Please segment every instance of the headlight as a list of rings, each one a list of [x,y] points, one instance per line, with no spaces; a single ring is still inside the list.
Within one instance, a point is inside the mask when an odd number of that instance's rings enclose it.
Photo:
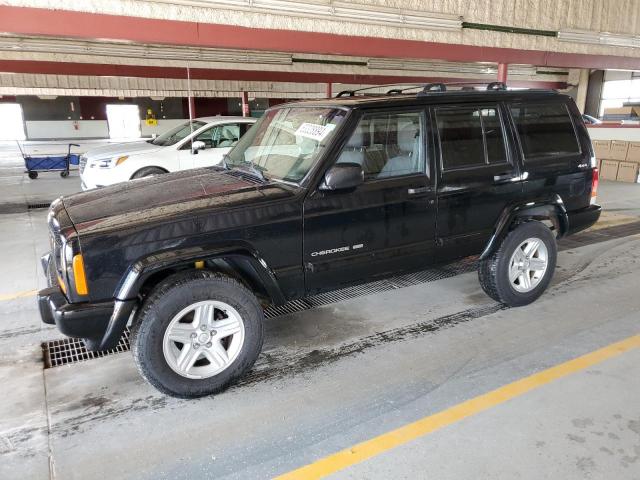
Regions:
[[[129,158],[129,156],[119,156],[121,157],[116,157],[105,159],[98,160],[91,164],[92,167],[97,167],[103,169],[110,169],[121,164]]]

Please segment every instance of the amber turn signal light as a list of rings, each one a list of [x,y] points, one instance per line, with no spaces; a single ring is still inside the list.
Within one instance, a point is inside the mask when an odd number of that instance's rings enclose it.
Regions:
[[[88,295],[88,290],[85,273],[83,258],[81,254],[76,254],[73,258],[72,264],[76,291],[79,295]]]

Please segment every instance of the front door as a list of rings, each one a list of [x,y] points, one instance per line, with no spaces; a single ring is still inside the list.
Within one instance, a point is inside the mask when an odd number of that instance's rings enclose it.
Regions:
[[[314,292],[330,289],[336,286],[363,282],[378,277],[427,265],[431,259],[435,242],[435,194],[426,167],[426,119],[424,110],[387,111],[364,114],[336,162],[359,163],[365,172],[365,182],[353,191],[324,192],[317,190],[310,194],[304,205],[304,243],[303,256],[307,292]]]
[[[438,213],[437,226],[438,248],[435,260],[443,261],[474,254],[480,253],[490,238],[500,214],[510,204],[517,202],[522,197],[522,183],[520,179],[518,162],[508,147],[505,114],[498,104],[479,105],[443,106],[432,109],[436,126],[441,174],[438,184]]]

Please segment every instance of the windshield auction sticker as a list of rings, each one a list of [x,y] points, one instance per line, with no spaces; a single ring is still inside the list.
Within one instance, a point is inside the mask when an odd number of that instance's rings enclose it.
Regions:
[[[335,124],[322,125],[310,123],[302,123],[295,133],[295,136],[300,136],[318,141],[319,142],[323,140],[335,127]]]

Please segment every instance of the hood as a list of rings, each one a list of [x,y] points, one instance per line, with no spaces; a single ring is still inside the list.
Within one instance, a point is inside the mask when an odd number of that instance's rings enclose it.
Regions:
[[[106,145],[89,150],[84,154],[87,159],[94,160],[109,158],[125,155],[137,154],[153,152],[165,147],[158,146],[144,141],[138,141],[134,142],[111,144]]]
[[[182,171],[137,179],[64,197],[63,202],[71,220],[79,234],[100,233],[132,227],[138,228],[151,223],[165,223],[189,215],[208,214],[214,210],[237,207],[247,207],[279,198],[289,197],[295,194],[296,188],[276,182],[261,182],[243,173],[212,167]]]

